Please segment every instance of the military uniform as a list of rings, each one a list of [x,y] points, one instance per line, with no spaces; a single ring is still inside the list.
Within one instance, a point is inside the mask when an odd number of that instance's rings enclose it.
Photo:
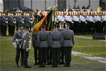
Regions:
[[[9,33],[10,35],[14,35],[15,25],[15,20],[14,16],[10,16],[12,15],[8,16],[8,20],[9,24],[8,23],[9,29]]]
[[[69,23],[70,24],[70,28],[72,31],[73,27],[72,29],[73,25],[73,22],[74,24],[72,16],[68,15],[65,15],[65,19],[66,23]]]
[[[8,19],[6,15],[2,15],[1,18],[1,34],[4,36],[6,36],[6,32],[8,23]]]
[[[49,33],[47,31],[43,30],[42,29],[39,33],[38,31],[37,39],[39,46],[38,44],[39,48],[39,57],[40,67],[45,67],[46,62],[47,58],[47,51],[48,47],[49,43],[48,45],[49,41]]]
[[[106,15],[103,15],[102,18],[104,29],[104,34],[106,34]]]
[[[59,60],[60,49],[61,45],[61,41],[62,37],[60,36],[62,36],[60,32],[55,29],[50,33],[50,45],[52,49],[52,57],[53,63],[53,67],[57,67]]]
[[[64,64],[64,50],[62,46],[61,45],[60,52],[60,64]],[[61,27],[57,29],[62,35],[62,31],[66,30],[62,27]],[[62,23],[60,23],[60,25],[65,25]]]
[[[24,30],[23,39],[24,37],[23,49],[24,47],[24,62],[25,68],[30,68],[32,67],[28,65],[28,60],[29,52],[31,48],[31,35],[28,30]],[[27,25],[26,25],[25,29],[26,27],[27,29],[31,27]]]
[[[1,34],[1,26],[2,22],[1,21],[1,17],[2,13],[0,11],[0,36]]]
[[[38,63],[38,59],[37,61],[38,58],[38,54],[39,56],[38,51],[38,45],[37,36],[37,32],[36,34],[32,34],[32,44],[34,48],[34,56],[35,64],[33,65],[37,65]]]
[[[103,33],[103,25],[101,21],[102,21],[102,19],[100,15],[95,15],[94,18],[96,23],[95,24],[96,33]]]
[[[79,17],[81,22],[80,25],[80,30],[81,28],[80,32],[81,34],[85,34],[86,30],[86,25],[87,21],[86,23],[86,17],[82,15],[79,16],[81,17]]]
[[[79,17],[80,16],[75,15],[73,16],[74,24],[74,32],[77,34],[79,34],[79,29],[80,31],[79,27],[79,22],[80,24],[79,20],[80,22]]]
[[[65,66],[68,67],[70,66],[71,58],[71,54],[72,48],[74,45],[74,34],[72,30],[68,29],[67,29],[63,31],[62,34],[64,39],[63,40],[63,44],[65,56]]]
[[[22,30],[18,30],[15,34],[13,38],[13,44],[16,50],[16,58],[15,59],[17,68],[19,65],[18,66],[20,55],[21,53],[21,65],[24,65],[24,54],[23,41],[23,31]]]

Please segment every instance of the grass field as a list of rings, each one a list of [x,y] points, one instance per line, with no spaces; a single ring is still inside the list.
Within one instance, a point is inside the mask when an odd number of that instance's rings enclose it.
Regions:
[[[34,57],[33,47],[31,50],[29,56],[29,60],[28,58],[29,64],[33,67],[30,69],[26,69],[21,66],[20,67],[16,67],[15,64],[15,51],[12,44],[12,40],[8,38],[0,38],[0,71],[106,71],[106,64],[98,62],[93,60],[89,60],[78,56],[72,56],[72,58],[71,67],[65,67],[62,65],[58,65],[60,66],[56,68],[52,68],[51,65],[47,65],[46,68],[39,68],[37,64],[37,66],[35,65],[34,67],[33,63],[34,65],[34,59],[33,55]],[[96,40],[92,40],[83,38],[75,37],[75,46],[73,47],[73,51],[76,51],[84,53],[94,55],[92,56],[97,56],[106,58],[106,42]],[[91,36],[86,36],[89,37],[93,37]]]

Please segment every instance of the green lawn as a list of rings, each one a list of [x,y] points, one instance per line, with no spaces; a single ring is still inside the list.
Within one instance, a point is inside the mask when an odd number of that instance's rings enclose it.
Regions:
[[[28,58],[29,64],[33,67],[30,69],[26,69],[21,66],[20,67],[16,67],[15,64],[15,51],[12,44],[12,40],[10,39],[4,38],[0,38],[0,71],[106,71],[106,64],[101,63],[96,61],[90,60],[80,57],[76,56],[72,56],[72,58],[71,67],[67,68],[69,67],[64,67],[63,65],[59,65],[59,67],[55,68],[51,67],[51,65],[47,65],[46,68],[39,68],[37,64],[37,66],[35,65],[34,67],[33,63],[34,65],[34,60],[33,47],[31,50],[29,56],[29,60]],[[95,56],[106,57],[106,42],[96,40],[92,40],[81,38],[76,37],[75,40],[75,46],[73,48],[74,51],[82,52],[85,53],[95,55]]]

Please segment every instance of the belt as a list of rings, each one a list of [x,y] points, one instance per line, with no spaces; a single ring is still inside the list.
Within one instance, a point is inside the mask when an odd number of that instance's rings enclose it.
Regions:
[[[70,39],[64,39],[67,40],[72,40]]]
[[[18,39],[15,41],[22,41],[22,39]]]
[[[59,39],[53,39],[53,41],[59,41]]]

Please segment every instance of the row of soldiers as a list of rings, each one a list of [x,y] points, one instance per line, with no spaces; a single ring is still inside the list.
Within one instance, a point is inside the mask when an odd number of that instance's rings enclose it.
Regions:
[[[71,58],[71,54],[72,48],[74,45],[74,35],[73,31],[69,29],[70,24],[68,23],[66,23],[64,29],[64,24],[62,23],[59,24],[60,28],[57,28],[57,24],[54,24],[53,26],[53,30],[50,32],[46,31],[45,29],[46,29],[44,25],[41,26],[41,31],[40,31],[37,33],[33,33],[32,36],[32,44],[34,48],[34,54],[35,64],[33,65],[38,65],[39,63],[39,67],[45,67],[46,64],[52,64],[52,67],[58,67],[59,62],[60,63],[65,64],[64,66],[66,67],[70,67]],[[29,42],[30,39],[29,38],[29,33],[27,32],[28,34],[26,34],[24,33],[28,30],[26,29],[27,27],[25,26],[19,26],[18,30],[15,34],[13,40],[14,47],[16,48],[16,57],[15,62],[16,60],[16,65],[18,68],[19,64],[19,58],[21,53],[21,65],[24,66],[26,67],[24,68],[31,68],[28,64],[27,60],[28,56],[28,53],[30,49]]]
[[[17,25],[24,24],[29,25],[31,28],[32,23],[33,25],[33,20],[31,14],[29,13],[24,13],[24,15],[23,15],[20,13],[14,13],[16,14],[12,13],[0,13],[0,29],[1,35],[5,36],[8,35],[14,35],[14,32],[16,32],[17,28],[15,28],[19,26]],[[7,33],[8,33],[8,34],[7,35]]]
[[[63,22],[64,23],[69,23],[70,25],[70,29],[74,31],[76,35],[77,34],[87,34],[102,33],[106,33],[106,12],[64,12],[66,13],[62,12],[57,12],[56,14],[56,18],[54,19],[56,22],[57,23]]]
[[[70,29],[74,31],[76,35],[77,34],[91,34],[98,33],[102,33],[106,34],[106,12],[104,11],[102,12],[56,12],[56,13],[52,18],[52,22],[58,24],[58,28],[59,26],[60,21],[62,23],[69,23],[70,25]],[[15,30],[16,32],[16,26],[19,24],[28,24],[30,27],[31,29],[31,25],[32,26],[36,23],[40,21],[44,16],[48,14],[48,12],[44,12],[40,11],[42,12],[34,12],[33,14],[31,13],[23,13],[25,14],[18,13],[14,14],[12,13],[8,13],[8,15],[5,13],[0,13],[0,20],[1,34],[5,36],[6,34],[7,29],[9,33],[11,35],[15,34],[14,33]]]

